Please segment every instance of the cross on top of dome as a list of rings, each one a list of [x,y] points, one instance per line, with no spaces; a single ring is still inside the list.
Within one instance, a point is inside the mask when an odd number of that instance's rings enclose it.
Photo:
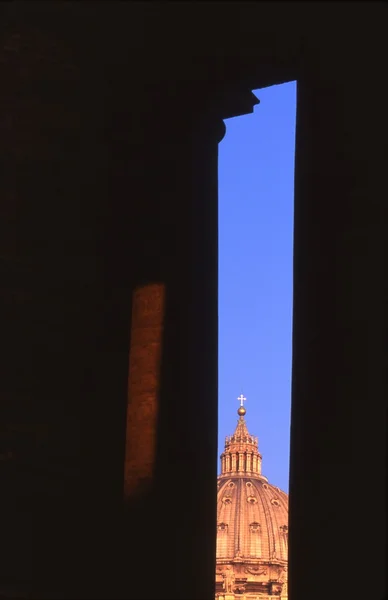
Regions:
[[[240,401],[240,406],[244,406],[243,405],[246,400],[246,396],[245,398],[242,394],[236,399]]]
[[[240,402],[240,406],[237,412],[240,417],[242,417],[246,414],[246,410],[244,406],[244,402],[246,401],[246,397],[242,396],[244,395],[242,394],[236,399]]]

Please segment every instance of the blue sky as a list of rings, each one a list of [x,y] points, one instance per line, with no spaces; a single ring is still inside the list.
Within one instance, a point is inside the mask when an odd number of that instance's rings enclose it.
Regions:
[[[296,82],[254,91],[260,102],[253,114],[226,120],[227,132],[219,147],[219,443],[219,455],[223,449],[225,436],[233,433],[237,419],[238,397],[242,392],[246,397],[247,422],[250,433],[259,437],[259,449],[263,456],[262,472],[275,485],[288,492],[291,389],[293,216],[296,101]]]

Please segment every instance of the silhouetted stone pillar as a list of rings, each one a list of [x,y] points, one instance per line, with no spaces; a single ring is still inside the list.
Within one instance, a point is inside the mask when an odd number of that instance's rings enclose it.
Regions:
[[[124,536],[127,540],[121,571],[121,587],[129,598],[170,598],[193,600],[213,599],[215,586],[215,559],[217,440],[218,268],[218,177],[218,144],[226,131],[220,114],[209,110],[199,95],[192,92],[172,102],[168,95],[161,99],[154,115],[143,106],[138,110],[145,118],[139,132],[143,140],[147,130],[150,134],[150,148],[142,148],[144,155],[137,154],[137,171],[143,182],[140,213],[129,224],[135,288],[145,291],[149,285],[163,291],[163,311],[160,310],[160,294],[150,294],[143,320],[133,313],[129,380],[127,448],[131,446],[131,432],[137,418],[139,429],[135,437],[149,443],[148,449],[140,448],[138,454],[134,453],[125,494],[126,515]],[[140,421],[136,406],[142,404],[141,395],[148,406],[153,406],[153,415],[147,420]],[[160,363],[150,373],[153,351],[161,343]],[[146,461],[148,472],[142,482],[133,475],[138,467],[143,469]],[[150,430],[156,414],[158,426],[152,437]],[[161,331],[157,341],[151,334],[158,326]],[[258,101],[248,93],[249,108]],[[129,125],[130,141],[133,146],[133,126]],[[149,458],[152,454],[155,462],[150,469]],[[139,346],[140,338],[144,340],[144,347]],[[154,456],[150,446],[157,448]],[[137,369],[133,369],[137,355]]]
[[[206,119],[199,115],[198,123],[193,119],[187,140],[177,146],[173,178],[176,200],[180,214],[175,224],[175,247],[170,256],[169,272],[166,281],[166,314],[162,364],[161,395],[156,486],[159,495],[161,539],[169,540],[169,553],[174,548],[174,558],[167,556],[163,568],[165,590],[157,589],[154,597],[163,598],[211,599],[214,595],[215,551],[215,539],[209,532],[215,532],[216,508],[217,436],[213,435],[217,428],[218,394],[218,201],[218,144],[226,131],[220,117]],[[209,501],[214,493],[214,502]],[[171,578],[171,569],[176,573]]]
[[[127,598],[182,598],[203,600],[214,596],[216,499],[217,451],[217,384],[218,309],[217,288],[218,238],[217,173],[218,143],[226,130],[220,117],[207,117],[201,111],[197,113],[186,104],[160,107],[156,116],[144,110],[144,124],[138,129],[141,142],[136,147],[136,188],[142,195],[137,200],[141,208],[128,221],[132,283],[135,292],[133,305],[129,380],[126,477],[124,488],[125,514],[122,535],[124,553],[117,549],[121,572],[112,587]],[[134,129],[130,121],[128,129],[129,172],[133,167]],[[144,143],[145,130],[151,135],[149,146]]]
[[[387,234],[386,207],[386,122],[381,122],[386,94],[377,68],[384,63],[382,55],[366,53],[365,46],[355,55],[357,44],[351,44],[349,53],[329,51],[324,56],[314,57],[298,83],[295,218],[293,382],[290,491],[290,600],[325,600],[329,590],[337,597],[358,598],[370,596],[383,599],[385,572],[386,395],[386,343],[385,314],[387,299],[385,249]],[[359,96],[357,68],[363,61],[369,65],[369,75],[361,84],[366,93]]]

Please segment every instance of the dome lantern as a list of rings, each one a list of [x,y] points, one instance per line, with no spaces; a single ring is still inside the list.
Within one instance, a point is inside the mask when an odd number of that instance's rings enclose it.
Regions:
[[[245,420],[246,410],[243,404],[247,399],[241,394],[239,398],[240,406],[237,411],[239,417],[234,434],[225,438],[225,446],[224,451],[221,456],[221,476],[229,476],[232,474],[248,474],[254,476],[261,476],[261,469],[262,457],[258,449],[258,438],[249,434]]]

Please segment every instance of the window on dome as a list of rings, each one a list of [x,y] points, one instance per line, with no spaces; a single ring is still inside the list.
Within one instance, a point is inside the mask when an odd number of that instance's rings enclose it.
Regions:
[[[279,527],[280,531],[281,546],[282,558],[288,560],[288,525],[284,525]]]
[[[216,551],[217,558],[222,558],[227,556],[227,551],[228,529],[228,525],[225,523],[219,523],[218,526],[217,536]]]
[[[261,528],[259,522],[252,522],[249,527],[250,531],[250,537],[249,541],[250,545],[250,556],[256,558],[261,556]]]

